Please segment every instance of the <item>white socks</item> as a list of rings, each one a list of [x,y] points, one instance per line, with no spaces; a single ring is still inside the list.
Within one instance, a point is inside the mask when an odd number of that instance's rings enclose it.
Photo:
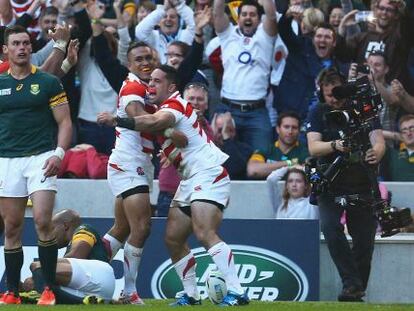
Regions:
[[[196,262],[194,257],[191,252],[174,264],[176,271],[183,285],[184,291],[188,296],[192,297],[197,300],[199,299],[199,293],[197,287],[196,274],[195,269],[196,271]]]
[[[122,246],[122,243],[118,240],[112,236],[107,233],[106,233],[102,239],[104,244],[105,244],[105,248],[111,253],[108,254],[110,258],[110,262],[113,259],[119,250]]]
[[[234,262],[234,258],[231,250],[229,246],[225,242],[221,241],[210,248],[208,251],[214,262],[218,268],[218,270],[222,273],[227,285],[227,289],[234,292],[238,294],[243,294],[244,291],[237,276],[237,274]]]
[[[138,268],[142,257],[143,248],[138,248],[133,246],[126,241],[124,248],[124,265],[123,263],[124,271],[124,294],[129,295],[136,291],[136,281],[138,272]]]

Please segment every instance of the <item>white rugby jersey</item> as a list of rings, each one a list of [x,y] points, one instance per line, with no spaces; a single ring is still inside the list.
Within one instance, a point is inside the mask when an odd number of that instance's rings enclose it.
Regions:
[[[179,92],[175,92],[161,105],[160,110],[169,112],[173,114],[175,118],[175,122],[174,129],[182,132],[188,138],[188,144],[185,148],[180,148],[178,156],[174,151],[175,147],[169,138],[165,141],[162,147],[164,153],[175,166],[183,179],[187,179],[200,171],[221,165],[227,160],[229,156],[223,152],[209,139],[199,123],[197,115],[193,109],[192,105],[184,99],[180,97]]]
[[[221,92],[221,96],[229,99],[240,100],[257,100],[266,98],[268,88],[274,45],[276,38],[268,35],[265,31],[262,24],[260,24],[255,34],[251,37],[247,37],[242,34],[238,27],[230,25],[222,33],[218,33],[222,54],[222,59],[224,68],[224,72]]]
[[[140,132],[119,127],[115,128],[116,137],[115,146],[108,162],[117,164],[134,161],[147,160],[149,154],[151,154],[154,148],[153,141],[153,135],[146,133]],[[143,103],[147,89],[147,85],[142,82],[137,76],[132,73],[129,73],[127,78],[123,83],[118,97],[117,116],[125,118],[128,117],[126,110],[128,104],[132,101],[137,101]],[[145,104],[144,109],[149,113],[155,113],[156,109],[155,106]]]

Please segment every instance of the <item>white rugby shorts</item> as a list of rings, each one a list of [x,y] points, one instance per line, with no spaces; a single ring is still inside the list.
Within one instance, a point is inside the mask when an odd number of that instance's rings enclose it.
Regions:
[[[190,206],[192,201],[197,200],[207,200],[215,202],[227,207],[230,195],[230,179],[226,170],[221,166],[217,166],[212,168],[201,171],[186,180],[181,181],[171,204],[172,207],[181,207]]]
[[[150,160],[143,164],[124,163],[120,164],[114,163],[110,161],[108,164],[107,170],[108,182],[111,190],[114,196],[118,196],[127,190],[132,189],[138,186],[149,186],[151,192],[154,174],[154,168]]]
[[[57,192],[56,176],[45,178],[44,175],[44,169],[42,169],[47,159],[51,157],[54,153],[54,151],[49,151],[40,154],[26,157],[6,158],[0,158],[0,197],[25,197],[37,191],[44,190],[48,190]]]
[[[95,260],[71,258],[65,258],[70,262],[72,270],[72,275],[70,283],[66,286],[62,286],[62,289],[76,296],[81,297],[89,295],[95,295],[107,300],[109,300],[113,298],[115,287],[115,278],[113,269],[110,264],[99,260]]]

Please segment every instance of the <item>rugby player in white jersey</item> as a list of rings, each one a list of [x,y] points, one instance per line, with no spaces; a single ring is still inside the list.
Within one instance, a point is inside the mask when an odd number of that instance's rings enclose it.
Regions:
[[[108,162],[108,183],[116,199],[115,204],[115,222],[111,230],[102,238],[109,252],[109,257],[114,257],[125,239],[124,250],[124,288],[121,299],[127,303],[136,304],[143,304],[136,290],[136,279],[144,244],[150,232],[150,225],[151,209],[149,199],[149,181],[147,176],[151,166],[152,141],[142,133],[122,128],[116,128],[116,142]],[[120,117],[131,117],[146,114],[148,109],[144,103],[144,99],[150,74],[156,65],[152,50],[149,46],[143,43],[135,43],[129,47],[127,54],[129,73],[121,88],[118,98],[116,115]]]
[[[182,178],[180,185],[172,202],[168,217],[165,240],[177,273],[183,284],[184,292],[173,305],[177,306],[202,304],[197,288],[195,271],[196,261],[187,243],[190,234],[194,233],[199,242],[204,246],[223,275],[226,281],[228,289],[228,295],[223,299],[222,306],[249,304],[249,299],[241,286],[237,276],[232,252],[228,245],[219,238],[217,231],[222,221],[223,209],[228,205],[230,190],[230,179],[222,165],[229,157],[210,141],[198,122],[196,113],[190,103],[181,98],[177,90],[178,75],[175,69],[167,65],[162,65],[152,72],[148,90],[148,98],[151,103],[157,104],[160,108],[155,114],[128,118],[113,117],[110,119],[102,114],[98,118],[98,123],[127,128],[139,131],[160,131],[170,128],[183,132],[188,140],[188,145],[183,148],[176,148],[168,138],[161,147],[171,163],[175,165]]]
[[[115,210],[115,220],[114,225],[107,234],[103,237],[103,241],[108,251],[110,259],[115,255],[126,239],[124,246],[124,289],[120,299],[123,303],[132,304],[144,304],[136,291],[136,280],[144,244],[150,232],[151,210],[149,196],[149,189],[152,184],[153,166],[151,162],[153,148],[152,134],[116,127],[116,140],[115,145],[108,162],[108,182],[113,193],[116,197]],[[121,88],[118,98],[117,111],[117,117],[133,117],[155,112],[158,108],[152,104],[145,104],[144,99],[151,73],[156,65],[156,60],[153,50],[144,42],[134,42],[127,51],[129,73]]]

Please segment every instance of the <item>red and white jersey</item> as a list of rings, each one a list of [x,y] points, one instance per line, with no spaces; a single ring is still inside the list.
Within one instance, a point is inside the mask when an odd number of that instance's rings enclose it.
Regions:
[[[11,5],[16,19],[23,15],[23,14],[27,12],[27,11],[34,1],[35,0],[28,0],[20,1],[10,0]],[[40,26],[38,24],[38,20],[40,16],[42,8],[45,6],[41,5],[35,12],[33,17],[33,21],[32,22],[27,29],[29,33],[33,34],[34,38],[41,32]]]
[[[191,104],[187,101],[180,97],[179,92],[176,92],[166,100],[160,107],[160,111],[166,111],[172,113],[175,118],[175,122],[174,129],[180,131],[187,137],[188,141],[187,147],[179,148],[179,154],[175,153],[176,148],[172,143],[170,139],[167,139],[162,146],[163,152],[176,167],[181,176],[184,180],[189,178],[198,172],[204,170],[221,165],[227,160],[229,156],[223,152],[209,139],[199,123],[198,118]]]
[[[115,131],[116,135],[115,145],[110,158],[110,162],[119,164],[127,162],[147,160],[149,154],[151,154],[154,148],[153,141],[153,135],[119,127],[116,127]],[[133,101],[137,101],[143,104],[145,111],[151,114],[156,112],[156,105],[144,105],[144,98],[146,93],[147,87],[137,76],[132,73],[129,73],[127,78],[123,83],[118,97],[117,116],[125,118],[128,117],[126,110],[128,105]]]

